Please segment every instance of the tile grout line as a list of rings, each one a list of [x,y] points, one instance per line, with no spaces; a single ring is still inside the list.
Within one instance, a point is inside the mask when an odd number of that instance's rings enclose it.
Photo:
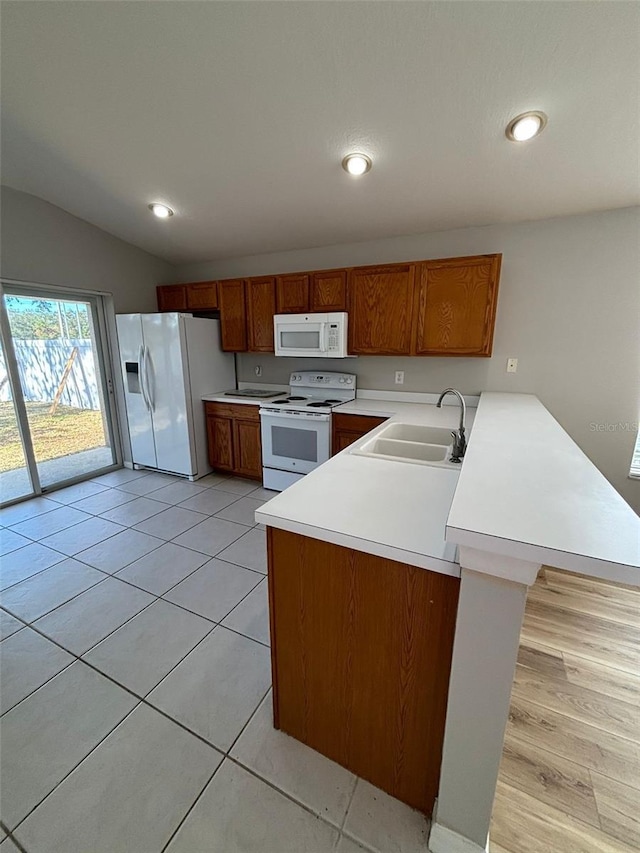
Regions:
[[[212,627],[198,643],[181,657],[161,680],[158,684],[153,687],[146,693],[144,697],[141,697],[132,690],[121,684],[107,674],[103,672],[82,657],[82,655],[86,655],[90,651],[122,627],[130,622],[138,615],[146,610],[158,601],[166,601],[163,597],[166,593],[170,591],[180,584],[184,580],[185,580],[201,568],[203,567],[201,565],[184,578],[179,581],[167,590],[161,595],[151,593],[147,590],[141,590],[146,593],[152,595],[153,599],[139,611],[117,627],[111,632],[88,649],[83,652],[79,655],[71,651],[64,646],[62,644],[43,633],[40,628],[35,626],[35,622],[59,608],[72,601],[81,595],[101,585],[109,577],[120,580],[126,583],[129,583],[124,578],[118,578],[117,574],[122,571],[137,560],[134,560],[124,566],[115,573],[107,572],[103,570],[77,559],[74,555],[63,554],[56,549],[50,548],[53,551],[61,554],[62,558],[61,563],[66,559],[75,559],[81,564],[93,569],[101,572],[105,576],[103,579],[96,582],[86,589],[81,591],[67,600],[46,613],[39,616],[37,618],[34,622],[30,622],[19,616],[14,617],[23,625],[15,633],[21,631],[23,627],[31,628],[35,632],[54,645],[58,647],[68,654],[70,654],[73,660],[59,672],[46,681],[33,691],[17,703],[11,709],[7,709],[6,713],[16,707],[29,696],[31,696],[46,684],[65,671],[76,662],[79,661],[88,666],[100,675],[127,692],[132,695],[134,699],[138,700],[130,712],[123,717],[97,744],[66,774],[61,781],[57,783],[47,795],[34,806],[25,817],[21,819],[17,826],[21,825],[26,818],[33,813],[33,811],[41,805],[44,800],[48,798],[59,785],[62,784],[75,769],[89,757],[98,746],[100,746],[109,735],[113,733],[117,727],[129,717],[131,713],[142,704],[144,704],[161,714],[166,718],[200,740],[210,748],[213,748],[224,756],[232,760],[228,753],[233,747],[248,725],[253,718],[258,709],[264,700],[269,691],[267,690],[264,695],[257,704],[249,718],[241,730],[241,731],[236,737],[226,753],[213,745],[208,741],[189,729],[189,728],[154,706],[149,702],[145,700],[155,688],[160,685],[178,665],[183,662],[186,657],[203,641],[212,635],[216,627],[224,627],[234,633],[247,639],[251,642],[255,642],[264,647],[268,647],[259,641],[245,635],[231,628],[226,628],[226,626],[222,626],[220,622],[216,622],[200,615],[202,614],[193,614],[200,618],[204,618],[212,623]],[[256,589],[266,576],[265,574],[249,567],[241,566],[237,566],[240,568],[244,568],[245,570],[254,572],[259,578],[254,586],[239,600],[223,618],[225,618]],[[255,527],[249,527],[238,522],[229,522],[234,523],[244,527],[248,527],[237,539],[227,545],[218,552],[218,554],[225,550],[227,548],[244,537],[250,531]],[[17,583],[21,583],[46,571],[50,568],[54,568],[58,564],[54,564],[33,575],[29,578],[25,578]],[[101,541],[102,542],[112,538],[127,529],[135,529],[125,525],[121,525],[123,529],[112,535]],[[203,565],[218,556],[206,554],[202,552],[194,552],[196,553],[200,553],[207,558]],[[250,495],[240,495],[227,506],[232,506],[240,500],[249,496]],[[146,554],[152,553],[164,544],[168,544],[166,539]],[[202,790],[204,791],[215,774],[214,772]],[[70,525],[66,528],[62,530],[70,529],[83,521]],[[239,565],[225,559],[224,562],[230,565]],[[165,602],[179,607],[182,605],[178,605],[173,602],[167,601]],[[130,583],[128,585],[136,589],[142,589]],[[276,786],[270,785],[274,788],[287,796],[285,792],[280,791]],[[178,505],[169,505],[164,508],[168,510],[172,506],[180,506]],[[92,517],[101,517],[96,514],[88,513]],[[199,798],[200,794],[191,807],[193,807]],[[8,836],[12,836],[12,832],[9,829]],[[206,516],[209,518],[216,517],[215,514],[211,516]],[[143,555],[136,559],[141,559],[147,555]],[[8,613],[11,613],[6,608],[2,608]],[[12,584],[8,589],[18,584]],[[181,608],[191,613],[187,608]],[[181,826],[185,819],[178,825]],[[334,825],[330,824],[329,825],[335,829]],[[294,802],[296,802],[293,798],[289,798]],[[38,542],[38,540],[31,540],[34,542]],[[224,757],[220,765],[221,766],[224,760]],[[135,531],[143,533],[145,531]],[[267,780],[262,780],[269,784]],[[229,521],[226,519],[222,519],[220,520]],[[176,535],[178,536],[182,535],[181,533]],[[61,508],[64,504],[57,508]],[[104,520],[110,521],[108,518]],[[54,534],[46,534],[50,536]],[[97,545],[101,543],[93,543]],[[50,547],[44,545],[42,547]],[[236,762],[241,766],[240,762]],[[257,774],[253,774],[260,778]],[[304,808],[304,804],[300,804]],[[48,510],[48,512],[53,511],[53,510]],[[194,549],[186,549],[189,550],[196,550]],[[250,771],[249,768],[244,768]],[[192,810],[190,809],[187,814]],[[66,506],[70,506],[68,503]],[[84,521],[89,519],[83,519]],[[60,530],[55,532],[61,532]],[[24,538],[30,538],[29,536]],[[22,547],[28,547],[27,545]],[[185,547],[184,545],[179,547]],[[15,614],[9,614],[13,616]],[[8,637],[4,639],[10,639]],[[174,837],[175,831],[172,837]],[[231,494],[227,492],[226,494]]]
[[[85,756],[72,767],[36,805],[32,807],[28,813],[12,828],[12,833],[22,825],[64,782],[111,734],[127,719],[131,716],[131,715],[143,702],[138,701],[123,718],[116,723],[89,751]],[[133,694],[135,699],[139,698]]]
[[[167,849],[191,813],[218,771],[223,765],[225,760],[230,757],[229,753],[258,711],[272,686],[270,686],[264,695],[257,704],[256,707],[241,730],[232,743],[227,751],[222,751],[223,757],[219,764],[179,823],[170,837],[167,843],[162,849],[161,853],[164,853]],[[220,752],[219,747],[213,747]]]
[[[86,565],[92,568],[96,569],[112,576],[114,576],[113,573],[107,572],[92,565],[78,558],[83,551],[101,544],[113,538],[126,530],[133,530],[144,535],[148,536],[152,536],[152,538],[161,539],[161,537],[155,536],[149,534],[144,531],[140,531],[135,528],[135,526],[125,525],[118,522],[114,522],[98,514],[86,513],[90,517],[79,522],[75,522],[72,524],[59,530],[52,534],[47,534],[39,539],[32,539],[28,536],[23,537],[31,540],[28,545],[24,545],[14,551],[2,556],[6,557],[15,552],[27,547],[32,544],[39,544],[43,547],[48,549],[62,556],[62,559],[56,563],[43,569],[39,572],[37,572],[5,588],[3,592],[33,577],[57,565],[67,559],[73,559]],[[116,524],[123,528],[115,533],[111,534],[103,539],[83,549],[75,554],[71,555],[66,554],[58,549],[52,547],[52,546],[43,544],[42,539],[45,539],[64,531],[64,530],[68,530],[82,523],[91,519],[92,518],[98,518],[111,523]],[[180,547],[184,547],[197,553],[202,554],[212,559],[214,556],[217,557],[218,555],[211,555],[206,553],[182,544],[179,545],[174,540],[186,533],[193,528],[188,528],[180,533],[176,534],[176,536],[169,540],[162,540],[160,545],[158,545],[151,549],[152,550],[146,553],[150,553],[165,544],[170,542],[177,545]],[[232,545],[237,541],[245,536],[249,531],[256,529],[256,526],[251,526],[251,527],[240,522],[235,522],[227,519],[221,518],[219,520],[234,524],[247,529],[235,540],[222,548],[218,554],[225,550]],[[170,505],[172,504],[166,504],[164,509],[168,509],[172,507],[177,507],[184,508],[178,504]],[[231,506],[248,495],[245,495],[238,498],[227,506]],[[217,515],[207,515],[203,513],[199,513],[205,516],[205,520],[209,518],[217,518]],[[122,571],[122,569],[126,568],[132,563],[137,561],[134,560],[124,566],[117,571]],[[73,505],[60,505],[59,509],[65,506],[69,506],[73,509]],[[257,571],[249,568],[251,567],[245,567],[241,566],[241,568],[246,568],[252,571]],[[198,522],[192,526],[194,527],[203,522]],[[154,515],[159,515],[162,510]],[[136,499],[140,497],[145,497],[143,496],[136,496]],[[232,562],[228,560],[224,560],[224,562]],[[189,511],[196,512],[195,510],[187,510]],[[144,523],[142,522],[137,522],[137,524]],[[45,515],[49,513],[44,513],[41,515]],[[148,518],[152,518],[156,516],[151,516]],[[137,559],[141,559],[143,555]],[[16,533],[18,531],[11,531]],[[34,516],[35,518],[40,516]],[[10,527],[5,529],[11,529]],[[208,487],[211,488],[216,488],[214,487]],[[24,535],[22,534],[16,534],[19,535]],[[149,519],[144,519],[145,521]],[[238,565],[233,563],[232,563],[234,565]]]
[[[3,712],[1,717],[15,708],[67,669],[74,663],[79,662],[85,663],[102,676],[106,677],[116,685],[126,690],[140,700],[140,697],[124,685],[121,684],[112,677],[100,670],[94,665],[84,659],[82,656],[97,647],[101,642],[114,634],[120,628],[127,624],[138,615],[156,603],[156,600],[150,602],[137,613],[130,617],[124,622],[104,637],[95,643],[80,655],[63,645],[59,641],[44,633],[41,628],[34,623],[25,623],[25,627],[29,628],[43,638],[56,646],[63,651],[71,655],[74,659],[70,664],[38,686],[9,709]]]
[[[224,762],[224,756],[203,787],[180,820],[167,841],[161,848],[160,853],[165,853],[165,852],[171,844],[178,833],[201,798],[218,771],[222,766]]]
[[[352,790],[350,795],[348,804],[342,821],[340,827],[340,834],[343,832],[352,803],[355,796],[355,793],[358,781],[358,776],[354,774],[355,778]]]
[[[262,777],[250,768],[245,766],[241,762],[230,755],[230,752],[249,724],[271,689],[271,684],[262,696],[241,730],[227,750],[222,749],[191,729],[186,725],[149,701],[148,697],[171,673],[180,664],[203,642],[210,637],[216,628],[220,627],[225,628],[219,623],[214,623],[210,631],[191,649],[171,668],[161,680],[142,696],[130,688],[117,681],[113,677],[97,668],[95,665],[67,649],[56,642],[52,641],[56,645],[73,656],[76,659],[60,672],[48,679],[47,683],[70,667],[73,663],[80,662],[85,664],[99,675],[110,681],[119,688],[130,694],[134,699],[138,700],[136,704],[127,715],[120,720],[52,789],[47,793],[45,797],[36,804],[20,821],[14,828],[15,829],[41,805],[68,777],[81,764],[94,752],[115,729],[128,718],[132,712],[141,705],[145,705],[161,715],[171,722],[177,725],[182,729],[199,740],[209,748],[211,748],[222,755],[223,759],[220,763],[220,767],[226,758],[240,766],[248,772],[285,796],[293,802],[299,805],[315,817],[322,820],[334,829],[338,829],[335,825],[327,821],[304,804],[299,802],[286,792],[280,789],[270,781]],[[35,689],[29,696],[33,696],[44,684]],[[146,609],[156,602],[151,602],[145,609]],[[14,710],[20,703],[19,703],[13,706]],[[20,701],[24,701],[29,697],[25,697]],[[248,638],[244,637],[253,642],[258,642]]]
[[[209,619],[207,620],[215,623],[213,624],[219,624],[212,620],[207,617],[202,617],[202,615],[190,610],[184,606],[163,598],[165,594],[173,589],[177,586],[184,580],[185,580],[213,559],[219,559],[217,555],[211,556],[202,552],[195,551],[194,549],[185,549],[187,550],[191,550],[195,553],[197,553],[208,558],[204,563],[184,578],[165,591],[162,595],[158,595],[147,590],[142,587],[139,587],[132,582],[125,578],[118,577],[118,574],[128,568],[140,559],[147,556],[160,548],[164,544],[174,544],[171,540],[163,542],[161,545],[156,546],[146,553],[127,564],[120,569],[118,569],[116,573],[110,573],[103,569],[93,566],[90,564],[73,557],[66,559],[74,559],[78,562],[85,566],[101,573],[106,576],[102,579],[97,581],[93,584],[85,589],[77,593],[70,598],[65,601],[60,603],[50,610],[40,615],[32,622],[26,621],[23,617],[19,616],[11,611],[4,605],[1,609],[23,622],[25,626],[29,627],[33,627],[38,620],[47,616],[64,606],[70,603],[85,593],[96,587],[101,585],[105,580],[109,578],[116,579],[133,587],[134,589],[142,591],[150,595],[152,595],[158,600],[162,600],[174,605],[180,607],[184,610],[202,618]],[[230,565],[235,565],[239,568],[244,568],[245,570],[253,572],[255,574],[260,576],[261,580],[257,582],[255,586],[245,595],[241,601],[249,595],[258,585],[266,576],[256,570],[251,569],[247,567],[240,566],[225,560],[222,561]],[[59,565],[61,563],[56,563],[37,573],[16,583],[1,592],[5,592],[10,589],[17,586],[21,583],[28,581]],[[236,540],[223,548],[220,553],[228,547],[229,547],[244,536],[247,533],[243,534]],[[152,601],[141,610],[146,610],[153,602]],[[105,639],[112,634],[118,628],[111,632],[102,639]],[[262,645],[267,645],[258,640],[254,640]],[[52,639],[43,633],[41,634],[48,639]],[[234,631],[242,636],[246,636],[240,632]],[[223,617],[223,618],[227,617],[231,611]],[[139,614],[134,614],[133,618]],[[97,643],[90,648],[94,648]],[[232,610],[238,605],[236,604]],[[235,630],[230,628],[227,630]],[[247,639],[255,639],[249,637]],[[184,546],[176,546],[179,547],[186,547]],[[127,622],[131,620],[128,618]],[[65,649],[66,652],[70,650]],[[127,529],[133,529],[131,528],[124,528]],[[111,536],[106,538],[112,538]],[[100,542],[95,544],[101,544]],[[63,560],[59,562],[65,562]],[[101,640],[97,642],[103,642]],[[107,541],[106,539],[102,541]],[[40,630],[39,633],[42,633]],[[125,622],[123,625],[127,623]]]

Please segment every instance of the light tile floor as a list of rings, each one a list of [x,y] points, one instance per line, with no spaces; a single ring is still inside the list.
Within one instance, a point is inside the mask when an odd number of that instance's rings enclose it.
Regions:
[[[273,495],[249,480],[211,475],[193,484],[174,477],[125,469],[0,511],[0,668],[1,806],[0,853],[22,850],[28,853],[196,853],[425,853],[427,824],[422,816],[272,727],[265,532],[255,522],[254,511]]]

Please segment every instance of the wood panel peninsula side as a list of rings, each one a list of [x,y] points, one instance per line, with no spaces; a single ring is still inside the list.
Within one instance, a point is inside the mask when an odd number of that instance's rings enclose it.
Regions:
[[[270,616],[275,726],[325,755],[413,807],[431,815],[437,790],[442,750],[449,677],[460,579],[269,527],[268,536]]]

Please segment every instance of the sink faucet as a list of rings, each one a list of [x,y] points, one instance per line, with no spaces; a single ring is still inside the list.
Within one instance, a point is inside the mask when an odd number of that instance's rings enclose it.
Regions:
[[[453,440],[452,454],[450,458],[450,462],[455,463],[461,463],[466,450],[465,425],[466,407],[464,399],[460,392],[452,388],[447,388],[441,394],[436,405],[441,408],[443,398],[448,394],[456,395],[460,403],[461,408],[459,429],[451,432]]]

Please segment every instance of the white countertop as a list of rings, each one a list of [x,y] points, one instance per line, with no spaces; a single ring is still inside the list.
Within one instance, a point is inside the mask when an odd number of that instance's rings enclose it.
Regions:
[[[573,441],[538,399],[532,395],[488,392],[482,394],[476,417],[473,434],[462,469],[447,524],[447,541],[514,558],[546,564],[623,583],[640,585],[640,518]]]
[[[455,543],[445,541],[446,521],[460,471],[353,455],[347,448],[261,507],[256,514],[256,520],[264,524],[443,573],[459,576]],[[392,401],[362,401],[356,400],[333,410],[363,414],[371,402],[378,406],[368,414],[390,415],[396,421],[429,425],[454,429],[459,424],[459,406],[448,406],[438,409],[433,405]],[[351,447],[358,447],[386,425],[381,425]],[[467,409],[467,429],[472,427],[475,409]]]
[[[255,519],[269,525],[413,565],[459,576],[457,545],[535,563],[541,563],[625,583],[640,584],[640,519],[582,452],[534,395],[486,392],[482,394],[478,410],[467,408],[469,447],[460,471],[352,455],[349,447],[260,508]],[[449,405],[439,410],[432,404],[359,398],[333,411],[392,417],[395,421],[456,428],[460,408]],[[351,447],[359,447],[375,433],[370,433]]]

